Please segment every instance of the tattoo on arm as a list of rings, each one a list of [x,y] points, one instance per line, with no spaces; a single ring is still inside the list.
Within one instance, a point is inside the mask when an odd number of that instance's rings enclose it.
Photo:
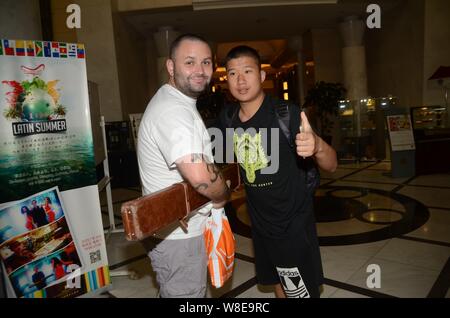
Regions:
[[[206,190],[208,187],[209,186],[205,183],[201,183],[201,184],[195,186],[194,189],[198,191]]]
[[[210,179],[211,183],[213,183],[219,178],[220,174],[220,170],[216,167],[214,163],[210,163],[212,164],[207,164],[207,168],[208,172],[212,175]]]
[[[219,178],[223,180],[220,170],[214,163],[209,161],[207,157],[202,154],[191,154],[191,163],[198,163],[205,162],[207,170],[209,174],[210,183],[201,183],[194,186],[195,190],[200,192],[205,191],[209,188],[209,186],[216,182]],[[227,187],[226,191],[229,190]]]
[[[219,177],[221,177],[220,172],[220,171],[215,164],[210,162],[207,157],[202,154],[195,153],[197,154],[191,154],[191,163],[196,163],[205,162],[207,167],[207,171],[209,172],[210,176],[210,182],[212,183],[216,182]]]

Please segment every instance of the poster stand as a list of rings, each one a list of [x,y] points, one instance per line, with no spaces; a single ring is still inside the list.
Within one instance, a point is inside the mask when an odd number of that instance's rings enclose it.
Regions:
[[[9,164],[0,167],[0,220],[1,270],[0,291],[10,298],[63,298],[88,297],[112,288],[110,276],[96,175],[97,157],[103,161],[104,156],[96,156],[96,145],[94,128],[100,132],[99,117],[92,126],[92,118],[96,118],[97,102],[91,104],[98,96],[95,83],[87,82],[87,75],[84,44],[46,41],[0,39],[0,93],[2,113],[0,117],[1,142],[0,157]],[[108,181],[107,177],[100,186],[106,188]]]
[[[104,116],[101,116],[100,123],[102,131],[103,142],[105,157],[103,161],[104,177],[99,181],[98,185],[99,193],[105,189],[106,193],[108,214],[110,227],[105,232],[107,235],[106,239],[108,239],[111,233],[123,232],[123,230],[117,230],[115,224],[113,207],[111,187],[111,179],[109,169],[109,163],[107,153],[107,148],[105,128],[105,123]]]
[[[390,145],[391,145],[391,176],[394,178],[409,178],[415,176],[415,143],[410,116],[405,110],[401,109],[392,108],[388,113],[386,117],[386,124],[388,128]]]
[[[98,191],[100,192],[104,190],[106,191],[107,206],[108,212],[109,223],[110,227],[106,230],[104,230],[105,236],[105,240],[107,243],[112,233],[123,233],[125,229],[121,228],[116,228],[114,211],[113,208],[113,204],[111,186],[111,179],[110,175],[109,168],[107,145],[105,129],[105,123],[104,116],[100,116],[100,125],[102,133],[105,157],[103,161],[104,173],[104,177],[99,181],[98,186]],[[128,276],[132,279],[137,279],[138,275],[135,271],[131,270],[126,270],[116,271],[112,270],[109,272],[111,277],[124,276]]]
[[[0,299],[2,298],[6,298],[7,293],[6,290],[6,285],[3,272],[3,266],[0,266]]]
[[[114,219],[113,203],[112,199],[111,184],[110,185],[111,178],[109,174],[109,170],[108,159],[106,155],[103,161],[104,169],[104,175],[103,179],[99,181],[98,186],[98,191],[100,192],[104,190],[106,191],[108,213],[110,224],[110,228],[105,231],[106,236],[104,241],[107,241],[112,233],[119,233],[123,232],[123,229],[117,229]],[[7,285],[3,275],[4,268],[0,263],[0,298],[13,297],[12,287],[7,288]],[[110,277],[128,276],[132,279],[137,279],[138,275],[135,271],[131,270],[118,270],[114,271],[109,272]],[[111,284],[110,286],[101,288],[96,290],[92,292],[88,295],[84,295],[80,297],[91,297],[95,295],[98,295],[106,291],[111,291]],[[102,130],[105,152],[107,155],[105,129],[104,131],[105,123],[104,118],[105,117],[101,116],[100,127],[101,125]]]

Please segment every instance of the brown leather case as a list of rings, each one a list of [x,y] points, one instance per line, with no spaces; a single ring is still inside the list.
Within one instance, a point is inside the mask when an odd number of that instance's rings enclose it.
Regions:
[[[121,211],[126,237],[129,240],[140,240],[151,235],[158,230],[170,224],[175,221],[186,217],[189,212],[187,205],[185,186],[181,182],[164,189],[122,204]]]
[[[191,186],[185,182],[181,182],[164,189],[122,204],[121,211],[126,239],[132,241],[141,240],[152,235],[159,230],[177,221],[184,219],[190,212],[194,211],[211,200],[201,195]],[[236,189],[240,184],[239,169],[237,164],[231,164],[221,170],[224,179],[231,181],[230,189]]]

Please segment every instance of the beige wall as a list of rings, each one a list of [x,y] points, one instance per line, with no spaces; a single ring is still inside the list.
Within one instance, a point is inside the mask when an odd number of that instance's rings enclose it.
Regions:
[[[446,0],[425,0],[425,22],[424,57],[423,92],[423,101],[424,105],[444,105],[444,94],[442,89],[431,87],[428,82],[428,78],[437,70],[439,66],[450,66],[450,1]]]
[[[148,49],[148,41],[131,26],[118,12],[117,8],[118,2],[107,0],[53,0],[52,6],[55,40],[85,43],[86,49],[88,79],[98,84],[101,114],[105,116],[106,121],[128,120],[128,113],[139,113],[144,111],[149,99],[157,89],[153,75],[148,73],[153,71],[156,58],[152,52],[152,48]],[[64,11],[69,3],[78,3],[81,8],[81,29],[74,31],[66,28],[65,23],[68,14]]]
[[[72,43],[78,43],[76,29],[71,29],[67,28],[66,24],[67,18],[70,15],[66,11],[67,6],[75,2],[72,0],[51,0],[51,11],[53,35],[53,40],[58,41]],[[83,23],[83,10],[81,15],[81,19]]]
[[[128,114],[143,112],[150,98],[157,89],[155,64],[156,60],[156,49],[150,36],[151,41],[146,39],[119,15],[117,9],[117,1],[103,0],[52,0],[52,14],[54,34],[54,40],[60,41],[84,43],[86,47],[86,58],[88,79],[98,85],[101,114],[105,116],[106,121],[128,120]],[[68,15],[65,11],[68,4],[77,3],[81,8],[81,29],[68,29],[65,24]]]
[[[147,84],[148,102],[158,89],[159,89],[158,78],[157,62],[158,54],[155,42],[152,36],[146,40],[146,44],[147,72],[148,77]]]
[[[105,121],[118,121],[122,120],[122,108],[119,87],[119,81],[113,25],[111,4],[110,0],[77,0],[72,2],[79,4],[81,8],[81,28],[77,30],[77,36],[78,42],[85,44],[87,69],[88,79],[98,84],[101,114],[105,116]]]
[[[139,34],[118,12],[113,13],[116,49],[120,91],[122,106],[123,119],[128,121],[128,114],[133,113],[141,113],[144,111],[149,99],[147,65],[147,48],[146,39]]]
[[[337,29],[311,29],[313,59],[315,64],[314,67],[315,82],[321,81],[330,82],[342,82],[342,70],[341,49],[342,45],[340,41],[340,37]]]
[[[42,40],[39,1],[37,0],[23,0],[19,1],[15,0],[0,0],[0,38],[7,39],[41,40]]]
[[[414,106],[444,104],[443,90],[430,86],[428,79],[439,66],[450,66],[450,0],[409,0],[401,4],[397,9],[382,16],[382,27],[380,31],[372,30],[368,31],[367,50],[369,70],[369,94],[377,97],[389,94],[399,97],[401,106],[409,107]]]
[[[85,44],[87,72],[88,80],[97,84],[98,90],[100,109],[100,114],[104,116],[106,121],[119,121],[123,119],[118,70],[114,35],[111,0],[52,0],[52,20],[54,41],[75,42]],[[66,20],[69,15],[66,11],[67,6],[72,3],[79,4],[81,11],[81,29],[68,29],[66,25]]]
[[[382,12],[382,24],[381,29],[366,30],[366,54],[368,69],[368,91],[370,96],[377,97],[386,96],[390,94],[399,97],[400,107],[408,107],[422,105],[423,91],[422,85],[424,72],[423,68],[424,52],[424,0],[406,0],[390,12]]]

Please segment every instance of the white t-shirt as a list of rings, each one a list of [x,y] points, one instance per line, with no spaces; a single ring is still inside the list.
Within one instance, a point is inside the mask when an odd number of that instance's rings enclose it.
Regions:
[[[175,165],[176,160],[189,154],[204,154],[212,162],[213,160],[210,137],[196,108],[196,100],[185,95],[169,84],[164,84],[157,92],[149,103],[142,118],[139,129],[138,136],[137,155],[144,196],[184,180]],[[183,239],[203,234],[206,217],[212,206],[211,202],[200,209],[198,213],[191,217],[188,221],[188,233],[184,233],[181,227],[176,224],[157,233],[158,237],[169,239]]]

